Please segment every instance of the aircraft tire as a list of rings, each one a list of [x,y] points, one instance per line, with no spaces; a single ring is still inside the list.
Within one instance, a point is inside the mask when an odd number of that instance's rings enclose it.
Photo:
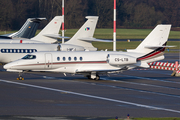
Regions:
[[[98,74],[94,80],[98,81],[100,78]]]
[[[16,79],[18,80],[23,80],[25,79],[21,76]]]
[[[85,76],[89,79],[91,79],[90,75]]]

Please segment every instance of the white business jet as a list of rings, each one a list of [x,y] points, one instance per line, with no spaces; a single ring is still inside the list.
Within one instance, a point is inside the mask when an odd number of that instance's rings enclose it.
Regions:
[[[24,56],[29,53],[41,51],[82,51],[86,50],[93,51],[98,50],[92,45],[91,41],[111,42],[112,42],[112,40],[108,41],[109,40],[101,40],[93,38],[94,33],[98,18],[97,16],[89,16],[85,18],[89,19],[84,23],[84,24],[71,39],[63,44],[51,44],[45,43],[47,44],[41,43],[36,44],[32,43],[20,43],[10,44],[4,43],[0,44],[0,62],[3,63],[8,63],[15,60],[22,58]],[[37,36],[34,38],[32,39],[36,40],[40,39],[41,40],[46,40],[52,42],[52,41],[55,42],[56,40],[56,39],[47,37],[45,36],[49,36],[53,37],[55,35],[55,38],[59,36],[60,35],[53,33],[55,34],[49,34],[47,33],[52,33],[53,30],[49,29],[52,31],[47,31],[43,32],[42,30],[39,34],[41,36]],[[59,32],[59,26],[57,30],[54,26],[54,29]],[[53,23],[56,22],[55,20]]]
[[[167,46],[166,45],[168,38],[171,26],[172,25],[157,25],[155,29],[145,38],[137,48],[132,50],[128,50],[127,52],[111,51],[83,51],[85,52],[80,51],[70,52],[72,51],[66,52],[57,52],[59,51],[53,52],[38,52],[29,54],[20,59],[7,64],[3,67],[9,71],[21,72],[26,71],[42,71],[57,72],[77,74],[82,74],[89,78],[97,80],[99,80],[99,75],[102,74],[112,72],[119,72],[124,70],[128,70],[137,67],[143,67],[147,68],[149,67],[148,63],[164,59],[164,51]],[[21,75],[18,79],[22,79]]]

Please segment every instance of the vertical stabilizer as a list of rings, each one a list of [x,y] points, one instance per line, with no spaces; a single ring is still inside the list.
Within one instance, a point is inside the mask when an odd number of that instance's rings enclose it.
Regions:
[[[93,49],[97,49],[93,47],[91,43],[91,41],[84,41],[87,39],[92,39],[95,31],[96,25],[98,20],[98,16],[87,16],[86,18],[88,19],[83,25],[76,33],[69,41],[65,42],[65,44],[71,44],[75,45],[82,46],[86,49],[90,50]]]
[[[54,35],[58,35],[62,22],[62,16],[55,16],[45,27],[39,34],[32,38],[30,39],[33,40],[34,40],[46,43],[53,43],[57,41],[57,39],[53,37],[48,37]]]
[[[158,48],[158,46],[160,47],[166,44],[167,41],[169,36],[171,25],[157,25],[153,30],[141,43],[135,50],[128,50],[128,52],[132,51],[133,52],[148,53],[153,51]]]
[[[21,28],[20,30],[14,33],[9,35],[8,37],[17,38],[26,38],[30,39],[30,38],[34,37],[40,22],[45,19],[47,18],[28,18],[27,20]]]
[[[167,46],[166,45],[170,31],[171,25],[157,25],[153,30],[142,42],[136,49],[132,50],[128,50],[128,52],[134,52],[139,53],[142,55],[137,58],[137,61],[141,61],[142,64],[142,61],[147,63],[149,62],[153,62],[155,61],[164,59],[164,51]]]

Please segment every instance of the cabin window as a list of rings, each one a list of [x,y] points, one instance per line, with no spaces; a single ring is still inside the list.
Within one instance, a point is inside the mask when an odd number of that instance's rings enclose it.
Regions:
[[[77,57],[74,57],[74,61],[78,60],[77,59]]]
[[[82,59],[84,58],[80,57],[80,61],[84,60]]]
[[[36,48],[35,50],[34,48],[34,52],[37,52]]]
[[[60,59],[60,57],[57,57],[57,61],[61,60]]]
[[[35,49],[1,49],[1,53],[28,53],[37,52],[37,50]]]
[[[67,60],[65,59],[67,58],[63,57],[63,61]]]
[[[68,60],[71,61],[71,57],[68,57]]]
[[[1,52],[4,53],[7,51],[5,49],[1,49]]]

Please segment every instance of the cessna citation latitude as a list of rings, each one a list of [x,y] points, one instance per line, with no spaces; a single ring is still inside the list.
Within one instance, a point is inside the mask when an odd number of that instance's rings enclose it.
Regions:
[[[58,44],[40,43],[36,44],[32,43],[17,43],[13,44],[5,43],[0,44],[0,62],[3,63],[8,63],[10,62],[21,58],[27,54],[30,53],[42,51],[84,51],[86,50],[91,51],[95,51],[98,49],[94,47],[91,42],[94,41],[108,42],[112,42],[112,40],[108,41],[109,40],[102,40],[93,38],[94,33],[96,26],[98,18],[97,16],[87,16],[86,18],[88,19],[84,24],[76,33],[71,39],[66,42],[62,44]],[[42,35],[39,37],[40,36],[36,36],[38,40],[39,39],[44,40],[51,41],[55,42],[56,40],[53,38],[51,39],[47,37],[45,38],[45,36],[48,36],[48,35],[53,37],[53,34],[50,35],[48,31],[44,32],[42,31],[38,34]],[[59,26],[57,30],[59,33]],[[44,38],[43,35],[44,35],[45,35]],[[55,27],[54,29],[56,29]]]
[[[62,52],[58,51],[54,52],[39,52],[28,54],[21,59],[12,62],[5,65],[4,64],[4,69],[7,69],[7,71],[21,72],[26,71],[42,71],[57,72],[77,74],[82,74],[89,78],[90,79],[98,80],[100,79],[99,75],[101,74],[105,74],[115,72],[119,72],[124,70],[128,70],[137,67],[143,67],[147,68],[149,67],[148,63],[164,59],[164,51],[167,46],[166,45],[168,38],[171,26],[172,25],[157,25],[153,31],[145,38],[137,48],[132,50],[128,50],[127,52],[111,51],[86,51]],[[18,79],[22,79],[21,75]]]

